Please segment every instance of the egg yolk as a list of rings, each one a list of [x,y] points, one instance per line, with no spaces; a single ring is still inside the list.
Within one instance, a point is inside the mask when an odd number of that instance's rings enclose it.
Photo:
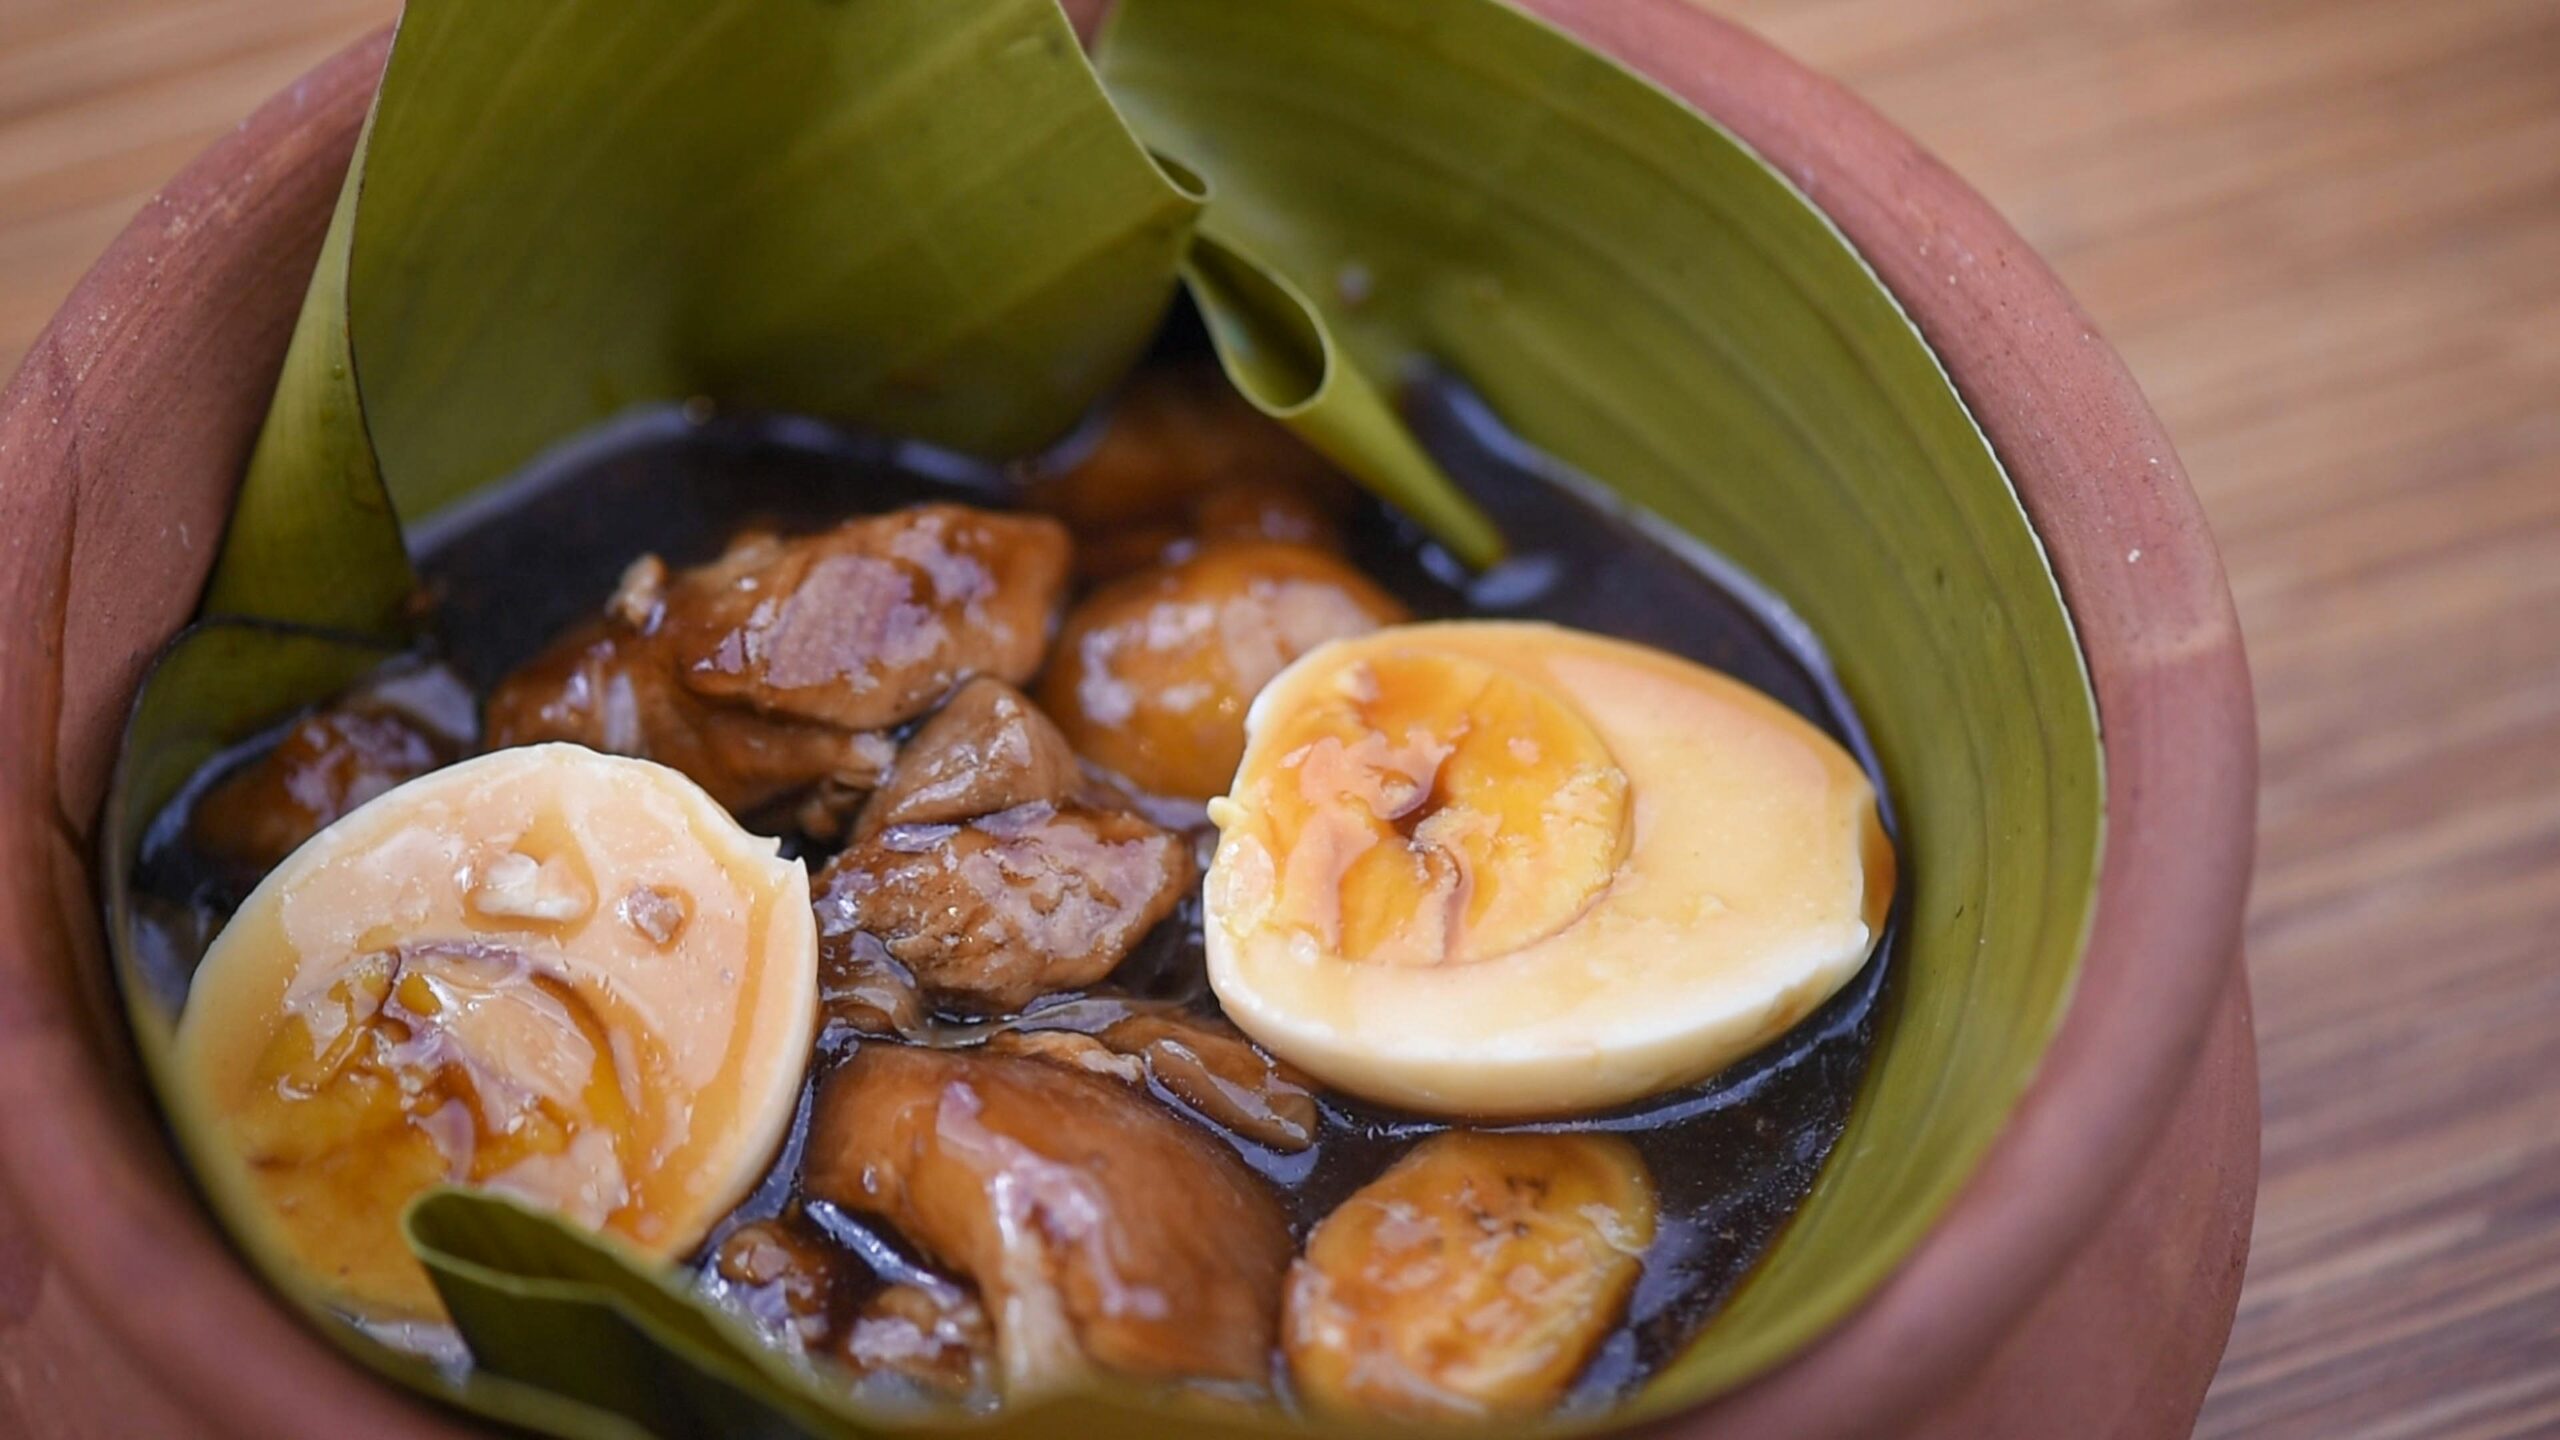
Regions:
[[[1321,693],[1273,723],[1269,742],[1283,758],[1249,782],[1281,863],[1272,922],[1305,932],[1327,951],[1361,964],[1458,965],[1511,952],[1565,927],[1607,884],[1627,844],[1628,781],[1588,723],[1543,684],[1468,657],[1415,649],[1385,651],[1340,669]]]

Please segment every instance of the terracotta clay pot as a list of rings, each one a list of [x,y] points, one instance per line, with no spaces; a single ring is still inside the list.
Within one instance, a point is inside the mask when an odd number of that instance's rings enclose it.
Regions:
[[[2221,1350],[2237,1296],[2256,1183],[2255,1064],[2237,947],[2253,830],[2255,735],[2239,634],[2209,535],[2168,443],[2121,364],[2058,283],[1975,194],[1841,89],[1678,0],[1527,0],[1527,4],[1649,73],[1752,143],[1830,214],[1896,292],[1928,336],[2010,470],[2060,577],[2097,689],[2106,746],[2109,813],[2094,935],[2069,1015],[2035,1084],[1980,1172],[1912,1258],[1851,1319],[1785,1366],[1661,1431],[1684,1436],[2167,1436],[2187,1433]],[[293,1321],[234,1259],[184,1184],[138,1080],[107,978],[91,871],[94,829],[120,719],[145,661],[194,607],[384,53],[380,37],[326,63],[212,149],[150,203],[73,295],[0,401],[0,984],[0,1434],[30,1436],[402,1437],[464,1434],[457,1422],[363,1376]]]

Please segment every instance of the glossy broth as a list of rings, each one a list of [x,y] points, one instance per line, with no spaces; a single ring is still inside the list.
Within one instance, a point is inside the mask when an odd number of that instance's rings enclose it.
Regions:
[[[1008,470],[795,418],[712,417],[671,407],[639,413],[582,437],[411,536],[428,592],[436,653],[481,693],[595,610],[634,556],[655,551],[674,566],[705,562],[750,521],[794,532],[933,499],[1006,507],[1020,488]],[[1786,608],[1709,550],[1634,512],[1510,438],[1461,386],[1436,380],[1415,386],[1409,405],[1419,435],[1520,548],[1511,561],[1473,577],[1382,507],[1367,501],[1345,528],[1349,558],[1421,617],[1536,618],[1645,643],[1743,678],[1833,735],[1874,774],[1871,751],[1816,644]],[[1841,1132],[1864,1069],[1894,950],[1893,931],[1844,990],[1776,1043],[1705,1082],[1607,1114],[1507,1128],[1616,1131],[1638,1147],[1660,1188],[1661,1226],[1627,1313],[1576,1384],[1567,1408],[1596,1408],[1632,1390],[1691,1341],[1802,1203]],[[1280,1191],[1298,1237],[1442,1123],[1326,1095],[1321,1134],[1312,1149],[1287,1155],[1210,1127]],[[832,1304],[841,1321],[871,1291],[920,1267],[891,1237],[796,1191],[810,1098],[806,1091],[789,1143],[760,1188],[715,1230],[699,1259],[709,1285],[721,1288],[711,1261],[724,1238],[748,1222],[775,1221],[823,1246],[835,1273]],[[137,875],[177,992],[185,966],[240,897],[244,880],[187,851],[185,811],[211,780],[274,744],[274,732],[217,760],[152,829]],[[1041,1025],[1081,1028],[1125,1002],[1217,1009],[1206,982],[1196,893],[1104,983],[1033,1006]],[[813,1063],[810,1088],[859,1041],[830,1032]]]

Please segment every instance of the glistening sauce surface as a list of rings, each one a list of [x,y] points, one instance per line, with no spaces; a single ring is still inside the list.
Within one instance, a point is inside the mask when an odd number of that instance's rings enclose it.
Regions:
[[[635,555],[654,551],[674,566],[706,561],[750,521],[793,532],[932,499],[1005,507],[1016,489],[1004,470],[787,417],[692,420],[673,408],[642,413],[583,437],[413,537],[430,595],[438,653],[481,693],[594,610]],[[1519,546],[1514,559],[1473,579],[1374,504],[1345,527],[1349,558],[1422,618],[1477,616],[1539,619],[1634,640],[1700,661],[1752,684],[1835,736],[1874,773],[1866,740],[1801,624],[1719,558],[1654,522],[1618,511],[1591,487],[1510,440],[1460,388],[1434,384],[1419,388],[1412,407],[1421,437]],[[1892,930],[1847,988],[1777,1043],[1707,1081],[1614,1113],[1516,1128],[1618,1132],[1635,1144],[1659,1185],[1661,1224],[1627,1314],[1578,1381],[1567,1409],[1606,1404],[1670,1361],[1725,1299],[1803,1201],[1843,1126],[1863,1071],[1895,944]],[[1298,1238],[1418,1141],[1449,1126],[1327,1094],[1316,1145],[1286,1154],[1213,1129],[1279,1191]],[[888,1233],[797,1192],[809,1106],[806,1092],[790,1140],[761,1187],[711,1235],[702,1265],[740,1225],[772,1219],[823,1245],[837,1274],[831,1305],[847,1313],[871,1290],[922,1268]],[[1104,983],[1034,1004],[1034,1024],[1082,1028],[1129,1005],[1217,1009],[1205,983],[1196,894]],[[137,887],[195,921],[177,928],[209,936],[239,892],[186,847],[183,814],[155,825]],[[811,1088],[860,1041],[831,1034],[814,1057]],[[962,1043],[988,1028],[951,1026],[948,1037]],[[226,768],[257,752],[254,744],[215,763]]]

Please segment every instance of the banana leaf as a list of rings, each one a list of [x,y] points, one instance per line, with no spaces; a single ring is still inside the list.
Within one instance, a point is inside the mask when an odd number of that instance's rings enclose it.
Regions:
[[[1506,544],[1482,512],[1448,481],[1436,462],[1418,445],[1372,372],[1347,362],[1320,310],[1293,284],[1236,244],[1198,235],[1183,268],[1184,284],[1202,314],[1225,371],[1241,393],[1264,413],[1293,426],[1311,445],[1404,510],[1466,563],[1481,567],[1501,557]]]
[[[511,1380],[621,1415],[663,1440],[744,1440],[820,1433],[835,1428],[829,1397],[817,1377],[753,1335],[744,1325],[699,1303],[680,1282],[605,1238],[503,1197],[448,1188],[419,1197],[403,1224],[455,1322]]]
[[[1144,350],[1177,286],[1187,287],[1237,388],[1479,564],[1502,543],[1398,419],[1394,385],[1426,364],[1457,374],[1530,441],[1738,560],[1822,635],[1874,740],[1900,816],[1908,919],[1900,972],[1851,1126],[1803,1213],[1699,1342],[1628,1406],[1543,1427],[1584,1431],[1694,1403],[1764,1371],[1838,1321],[1905,1256],[1971,1173],[2025,1086],[2067,1001],[2089,915],[2102,813],[2096,717],[2065,611],[2007,479],[1918,333],[1820,212],[1735,139],[1650,84],[1495,0],[1123,0],[1091,70],[1052,0],[411,0],[207,598],[207,613],[290,624],[208,624],[171,651],[138,702],[106,830],[112,940],[146,1060],[165,1044],[183,968],[139,933],[127,885],[148,822],[203,759],[351,680],[401,631],[410,589],[403,528],[463,500],[570,433],[638,403],[705,395],[727,405],[812,412],[988,455],[1022,453],[1069,427]],[[420,1202],[410,1235],[481,1363],[463,1374],[417,1364],[334,1324],[331,1337],[388,1375],[498,1422],[550,1435],[873,1434],[892,1421],[745,1337],[676,1276],[499,1199],[447,1192]],[[1275,1413],[1109,1385],[987,1421],[993,1435],[1247,1435],[1305,1428]]]
[[[208,595],[208,610],[387,634],[397,629],[410,584],[399,522],[414,523],[516,469],[562,436],[638,403],[703,397],[748,408],[808,412],[992,457],[1021,455],[1066,430],[1146,347],[1171,299],[1201,200],[1136,144],[1100,91],[1055,0],[994,0],[962,7],[931,0],[559,0],[417,0],[409,5],[318,267]],[[1372,473],[1478,561],[1494,553],[1488,529],[1407,442],[1381,465],[1356,446],[1326,445],[1358,473]]]

